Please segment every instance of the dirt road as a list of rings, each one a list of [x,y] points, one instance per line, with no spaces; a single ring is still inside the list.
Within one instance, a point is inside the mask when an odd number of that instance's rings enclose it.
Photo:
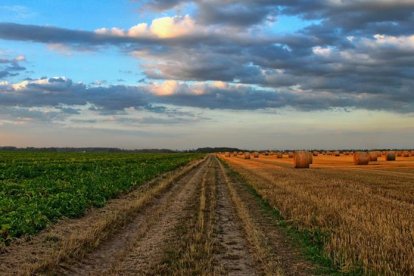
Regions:
[[[122,204],[133,204],[127,201],[137,202],[146,193],[153,193],[141,204],[135,206],[136,210],[123,218],[123,222],[88,246],[80,247],[76,250],[69,246],[67,250],[74,251],[59,257],[52,253],[53,261],[47,262],[47,254],[44,253],[43,265],[35,266],[25,266],[23,262],[30,262],[30,259],[16,258],[25,270],[13,270],[12,256],[22,252],[39,250],[29,244],[22,244],[1,255],[0,262],[5,261],[6,267],[0,263],[0,270],[7,269],[6,273],[17,274],[98,275],[149,275],[170,274],[263,275],[306,275],[311,274],[313,267],[303,259],[299,253],[279,231],[272,220],[264,212],[254,197],[243,184],[238,182],[226,169],[215,156],[211,155],[198,164],[189,168],[178,177],[171,179],[170,183],[165,182],[161,188],[154,184],[150,189],[141,191],[139,195],[126,198]],[[89,222],[87,216],[83,220],[86,226]],[[36,238],[31,244],[36,245]]]

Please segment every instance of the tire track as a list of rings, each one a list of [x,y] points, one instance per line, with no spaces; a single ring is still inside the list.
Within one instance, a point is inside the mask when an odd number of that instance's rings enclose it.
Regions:
[[[148,274],[158,263],[161,259],[163,242],[169,238],[168,234],[171,229],[173,229],[179,218],[184,215],[183,212],[185,206],[190,201],[196,190],[197,185],[200,178],[206,171],[211,159],[209,158],[206,162],[197,168],[191,171],[172,186],[173,187],[157,198],[147,207],[137,213],[135,217],[131,218],[131,222],[117,232],[109,239],[105,241],[96,249],[84,257],[81,261],[69,262],[62,264],[58,270],[52,272],[61,275],[97,275],[120,274],[125,275]]]
[[[236,207],[232,201],[229,189],[226,184],[226,180],[220,170],[219,165],[217,160],[214,161],[216,173],[215,177],[217,189],[217,207],[216,211],[217,221],[215,227],[216,239],[215,243],[217,247],[215,251],[214,259],[217,266],[223,269],[227,275],[259,275],[258,270],[253,250],[250,243],[246,238],[245,230],[239,218]]]

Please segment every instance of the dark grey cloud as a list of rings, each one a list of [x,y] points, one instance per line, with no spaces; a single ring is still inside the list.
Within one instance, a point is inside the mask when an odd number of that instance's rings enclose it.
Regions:
[[[0,89],[0,106],[5,107],[32,108],[55,108],[46,115],[54,118],[78,114],[80,106],[89,106],[90,110],[94,110],[103,115],[123,114],[126,109],[132,108],[145,110],[154,114],[169,114],[173,116],[182,115],[189,119],[189,114],[180,114],[179,110],[170,111],[162,105],[169,105],[181,107],[191,107],[213,109],[246,110],[268,109],[290,107],[300,110],[321,110],[335,108],[346,108],[350,107],[359,108],[393,110],[397,108],[397,112],[412,112],[414,101],[407,101],[403,94],[395,94],[379,93],[375,95],[343,92],[339,90],[334,92],[307,91],[279,90],[269,89],[265,90],[255,86],[247,85],[228,85],[221,87],[214,84],[199,83],[195,84],[177,84],[176,90],[171,94],[163,95],[154,92],[155,84],[148,84],[140,86],[126,86],[122,85],[112,86],[90,87],[80,83],[75,83],[69,79],[63,78],[49,78],[29,81],[25,83],[4,85]],[[36,111],[39,116],[45,113]]]
[[[25,59],[21,57],[19,58],[10,59],[8,58],[0,58],[0,80],[5,79],[9,77],[13,77],[19,75],[20,72],[26,70],[26,68],[19,63]]]
[[[212,25],[219,25],[221,24],[233,26],[246,27],[262,23],[266,20],[272,21],[278,13],[278,7],[269,1],[199,1],[198,6],[197,20],[203,24]]]
[[[64,78],[49,78],[29,81],[18,84],[3,85],[0,89],[0,106],[43,107],[58,107],[64,105],[69,106],[92,104],[100,108],[104,111],[114,112],[121,111],[125,108],[146,106],[149,102],[147,93],[135,87],[120,86],[113,86],[89,87],[82,83],[74,83],[72,80]],[[67,108],[67,111],[74,111]]]
[[[229,0],[225,1],[213,0],[148,0],[145,5],[160,10],[166,10],[179,7],[190,3],[196,7],[197,19],[201,22],[207,24],[226,24],[245,27],[261,23],[268,19],[282,14],[287,15],[299,16],[306,19],[321,20],[331,28],[339,28],[348,32],[363,30],[369,30],[383,32],[380,30],[386,30],[389,32],[408,33],[413,22],[413,18],[414,2],[405,0],[368,0],[360,1],[356,0],[340,1],[312,0],[259,0],[255,1],[245,0]]]
[[[279,6],[275,5],[274,1],[268,0],[259,0],[255,1],[243,0],[228,0],[224,1],[216,0],[181,0],[148,0],[144,6],[154,9],[158,11],[162,11],[180,7],[187,4],[193,4],[196,8],[195,18],[200,23],[208,25],[218,25],[222,24],[237,27],[245,27],[259,24],[267,20],[273,20],[276,15],[278,14]]]
[[[12,23],[0,23],[0,38],[10,40],[28,41],[46,43],[54,43],[83,44],[100,45],[109,44],[138,42],[144,43],[152,40],[143,38],[138,40],[133,38],[117,36],[108,34],[106,35],[102,35],[89,31],[73,30],[49,26],[28,25]]]
[[[148,0],[150,1],[145,1],[144,9],[147,8],[156,9],[154,10],[160,11],[164,10],[171,9],[178,6],[179,5],[184,4],[189,2],[193,2],[191,0],[185,1],[187,0]],[[134,0],[137,2],[139,1]]]

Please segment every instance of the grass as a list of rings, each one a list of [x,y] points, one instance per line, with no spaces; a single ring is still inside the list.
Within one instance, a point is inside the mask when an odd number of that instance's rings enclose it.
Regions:
[[[198,187],[195,199],[192,201],[188,211],[175,228],[173,236],[181,238],[172,240],[166,247],[162,263],[159,269],[153,273],[164,275],[214,275],[216,268],[213,263],[213,243],[212,238],[215,219],[215,209],[216,195],[214,181],[215,181],[211,166],[201,177],[201,185]]]

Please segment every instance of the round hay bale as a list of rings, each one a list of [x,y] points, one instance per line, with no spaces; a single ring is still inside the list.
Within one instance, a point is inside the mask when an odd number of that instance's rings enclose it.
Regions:
[[[397,157],[401,157],[402,156],[402,152],[401,151],[397,151],[396,154]]]
[[[307,152],[308,156],[309,163],[312,164],[313,164],[313,156],[311,152]]]
[[[332,154],[335,154],[333,155],[337,157],[340,156],[340,152],[338,151],[336,151]]]
[[[312,154],[314,155],[312,156],[318,156],[320,154],[316,151],[315,150]]]
[[[259,153],[258,152],[254,152],[253,155],[254,158],[259,158]]]
[[[250,153],[246,152],[245,154],[244,152],[244,159],[250,159]]]
[[[294,168],[309,168],[312,163],[312,155],[310,152],[306,151],[299,151],[295,152],[293,160],[294,160]]]
[[[283,159],[283,153],[279,152],[276,154],[277,158],[281,159],[282,157]]]
[[[370,152],[369,153],[370,161],[377,161],[378,155],[378,153],[374,151]]]
[[[396,153],[394,151],[390,151],[386,153],[386,161],[395,161],[396,159]]]
[[[366,152],[355,152],[353,157],[355,166],[356,165],[368,165],[369,161],[370,161],[370,157],[368,153]]]
[[[294,153],[292,152],[288,152],[288,158],[293,158],[294,157]]]
[[[225,152],[225,157],[230,157],[230,153],[229,152]]]
[[[404,151],[402,155],[404,157],[410,157],[410,153],[408,151]]]

